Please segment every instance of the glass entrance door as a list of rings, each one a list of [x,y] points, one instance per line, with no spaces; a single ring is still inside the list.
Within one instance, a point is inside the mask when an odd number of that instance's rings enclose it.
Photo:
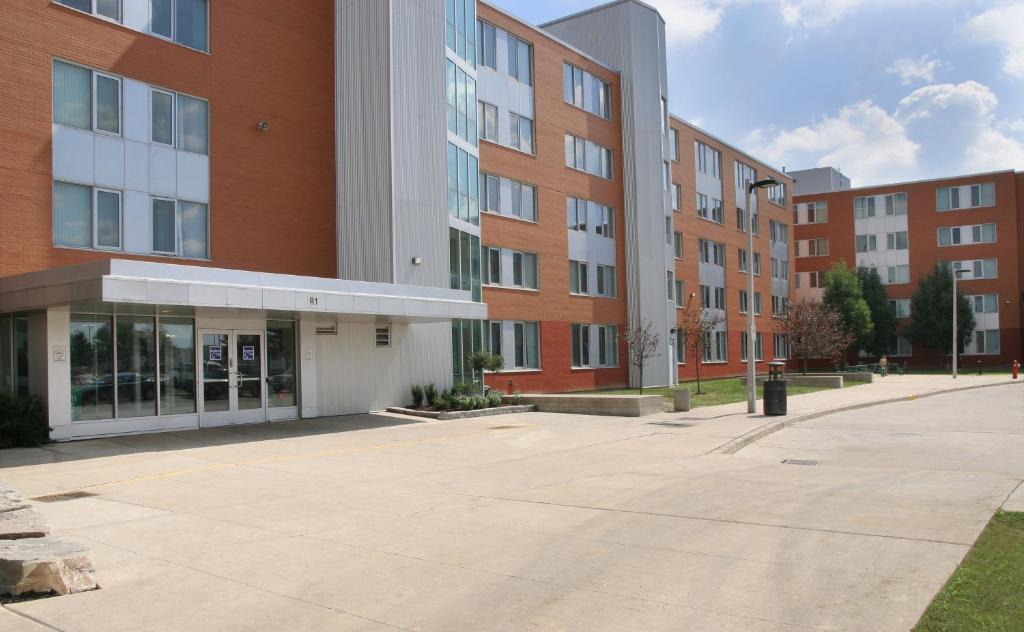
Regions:
[[[201,394],[200,425],[205,427],[266,421],[265,403],[266,399],[263,358],[263,334],[259,332],[200,330],[201,339],[199,364],[202,377]]]

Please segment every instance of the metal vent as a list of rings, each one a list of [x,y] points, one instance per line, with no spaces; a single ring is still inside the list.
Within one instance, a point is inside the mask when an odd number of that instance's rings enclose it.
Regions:
[[[37,502],[50,503],[63,502],[88,497],[97,496],[97,494],[85,491],[80,490],[76,491],[41,496],[30,499]]]
[[[317,325],[315,329],[315,335],[337,335],[337,325],[335,322],[334,324],[324,325]]]
[[[781,462],[784,464],[797,465],[812,466],[817,465],[821,462],[818,460],[796,459],[786,459]]]

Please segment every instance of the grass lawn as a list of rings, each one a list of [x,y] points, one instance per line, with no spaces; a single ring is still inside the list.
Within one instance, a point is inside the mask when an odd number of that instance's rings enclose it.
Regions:
[[[992,631],[1007,632],[1024,630],[1024,514],[999,511],[994,516],[961,564],[932,602],[915,628],[915,632],[981,632]]]
[[[670,403],[675,389],[688,388],[691,392],[691,408],[732,403],[746,401],[747,395],[746,387],[741,382],[739,378],[723,378],[721,379],[701,380],[701,393],[697,394],[696,381],[683,382],[674,387],[644,388],[644,395],[663,395]],[[787,390],[788,395],[798,395],[827,389],[818,387],[794,386],[790,385]],[[639,389],[612,389],[606,390],[592,391],[601,394],[640,394]],[[761,400],[761,387],[756,390]]]

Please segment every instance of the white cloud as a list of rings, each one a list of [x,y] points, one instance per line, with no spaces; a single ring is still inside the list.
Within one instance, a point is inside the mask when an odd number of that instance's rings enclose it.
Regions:
[[[729,0],[646,0],[649,4],[657,9],[666,22],[666,39],[669,46],[694,42],[717,29],[721,21],[724,10]]]
[[[840,167],[860,185],[1023,167],[1024,163],[1024,143],[1007,133],[1021,122],[999,121],[995,114],[999,98],[986,86],[973,80],[957,84],[938,84],[918,88],[902,99],[895,111],[890,112],[869,100],[843,107],[839,112],[807,125],[788,130],[756,130],[748,140],[754,152],[772,162],[795,169],[825,165]]]
[[[784,22],[789,26],[806,28],[810,29],[830,26],[852,11],[873,0],[780,0],[780,9]]]
[[[869,99],[843,108],[837,114],[791,130],[756,130],[749,140],[754,154],[763,157],[771,163],[792,168],[804,168],[814,166],[827,166],[841,167],[844,172],[861,182],[898,179],[909,176],[917,166],[919,145],[909,139],[903,125],[890,114]]]
[[[932,58],[926,54],[917,60],[910,58],[902,58],[895,60],[891,66],[886,69],[886,73],[899,75],[903,84],[908,86],[918,80],[929,82],[933,82],[936,71],[946,67],[945,62]]]
[[[1024,22],[1024,2],[1016,2],[990,9],[970,19],[966,24],[967,33],[981,42],[991,43],[1002,47],[1005,51],[1004,70],[1014,77],[1024,78],[1024,38],[1021,33]]]

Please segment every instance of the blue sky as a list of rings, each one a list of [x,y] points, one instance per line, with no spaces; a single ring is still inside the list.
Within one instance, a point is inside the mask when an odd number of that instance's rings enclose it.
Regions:
[[[1001,169],[1024,170],[1024,0],[646,0],[660,10],[667,23],[670,105],[672,112],[780,167],[794,169],[823,165],[838,166],[854,180],[854,186]],[[599,4],[600,0],[491,0],[514,14],[536,24]]]

